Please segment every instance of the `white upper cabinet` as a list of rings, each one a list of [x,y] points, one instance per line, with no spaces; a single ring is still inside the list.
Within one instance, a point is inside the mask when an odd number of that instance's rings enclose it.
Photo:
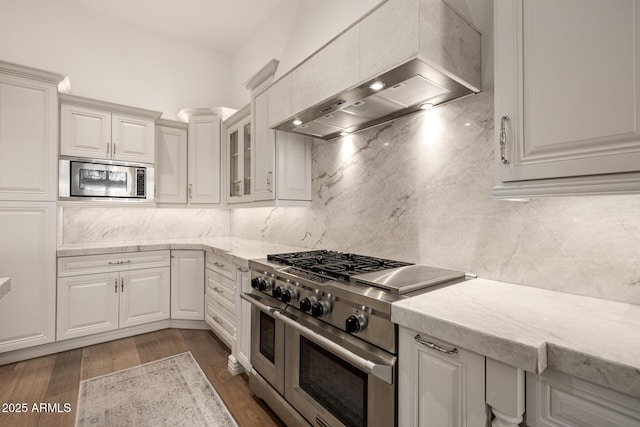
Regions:
[[[155,160],[155,120],[160,117],[161,113],[68,95],[61,95],[60,117],[61,123],[61,134],[60,153],[67,156],[153,164]]]
[[[640,108],[640,52],[637,47],[640,42],[640,0],[617,1],[614,8],[608,0],[570,0],[559,2],[551,0],[516,0],[495,2],[495,124],[497,183],[492,192],[495,197],[528,197],[573,194],[601,194],[640,191]]]
[[[0,61],[0,200],[18,200],[55,201],[57,197],[57,183],[55,178],[57,174],[58,102],[57,84],[62,80],[64,76],[6,63]]]
[[[278,106],[271,102],[272,97],[277,96],[278,91],[272,90],[275,85],[266,90],[271,83],[278,63],[274,59],[263,67],[247,84],[247,88],[252,91],[251,112],[252,137],[251,146],[251,198],[254,203],[258,202],[262,205],[308,205],[311,199],[311,164],[313,139],[308,137],[276,131],[270,128],[272,107],[279,111]]]
[[[187,124],[185,123],[160,119],[156,123],[156,161],[155,165],[156,185],[156,203],[165,203],[186,204],[187,198]]]
[[[206,108],[185,112],[189,116],[188,143],[188,204],[221,204],[221,129],[220,116]]]
[[[251,135],[252,129],[250,113],[250,104],[230,117],[225,121],[226,134],[227,180],[227,190],[226,194],[228,203],[251,202],[252,151]]]

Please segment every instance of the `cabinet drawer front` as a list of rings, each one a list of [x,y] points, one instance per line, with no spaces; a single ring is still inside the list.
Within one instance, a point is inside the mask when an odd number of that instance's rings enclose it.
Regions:
[[[235,269],[234,264],[228,261],[223,258],[207,252],[206,257],[206,268],[210,269],[224,276],[233,281],[235,281]]]
[[[164,251],[152,251],[114,254],[94,255],[67,257],[58,258],[58,277],[65,277],[86,274],[90,274],[129,270],[134,269],[166,267],[170,267],[170,251],[166,250]]]
[[[211,297],[216,297],[224,299],[233,305],[235,301],[235,283],[222,276],[214,271],[207,269],[206,272],[206,285],[205,294]]]
[[[236,308],[234,303],[229,301],[224,297],[220,294],[217,293],[212,296],[213,301],[218,305],[222,313],[226,315],[231,321],[235,319]]]
[[[235,327],[234,322],[230,320],[223,314],[221,314],[221,306],[210,297],[205,297],[205,320],[224,342],[225,341],[230,348],[235,338]]]

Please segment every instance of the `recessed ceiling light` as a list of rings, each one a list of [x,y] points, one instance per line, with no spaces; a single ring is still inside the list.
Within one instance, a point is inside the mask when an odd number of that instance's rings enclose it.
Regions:
[[[298,126],[302,124],[302,121],[298,119],[296,119],[292,121],[293,125]]]
[[[424,110],[426,110],[430,109],[434,107],[434,104],[430,103],[424,103],[419,106],[419,107]]]
[[[340,136],[346,136],[350,134],[350,133],[346,131],[342,131],[341,133],[340,131]]]
[[[383,88],[385,85],[383,82],[379,81],[375,81],[369,85],[370,89],[377,91]]]

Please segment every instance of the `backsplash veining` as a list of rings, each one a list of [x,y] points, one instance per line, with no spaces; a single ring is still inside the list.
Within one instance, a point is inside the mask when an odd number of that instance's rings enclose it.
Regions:
[[[62,218],[62,244],[70,244],[94,242],[104,242],[150,240],[177,238],[191,238],[220,236],[227,235],[229,231],[229,215],[226,210],[216,209],[140,208],[130,207],[114,208],[64,207]]]
[[[414,114],[338,140],[315,143],[313,154],[313,199],[311,208],[191,209],[167,208],[64,208],[62,243],[146,240],[229,235],[311,248],[323,248],[360,253],[467,271],[486,278],[614,300],[640,304],[640,210],[640,196],[561,197],[533,200],[525,203],[491,200],[490,191],[494,182],[493,131],[493,97],[491,93],[482,93],[432,110]]]
[[[313,155],[313,199],[311,208],[275,208],[237,209],[230,212],[230,235],[300,246],[356,252],[462,270],[487,278],[615,300],[640,304],[640,270],[636,261],[640,258],[640,196],[560,197],[518,202],[491,200],[490,192],[494,182],[493,129],[493,95],[482,93],[433,110],[419,113],[337,140],[315,143]]]

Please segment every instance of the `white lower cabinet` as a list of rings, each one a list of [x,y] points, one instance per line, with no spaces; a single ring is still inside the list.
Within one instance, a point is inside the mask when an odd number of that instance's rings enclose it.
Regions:
[[[565,427],[569,426],[590,427],[635,427],[640,426],[640,399],[619,393],[610,389],[552,370],[546,370],[542,375],[527,374],[526,383],[526,424],[530,427]]]
[[[204,252],[199,250],[171,250],[171,319],[197,320],[204,320]]]
[[[235,298],[235,265],[222,257],[209,253],[206,254],[205,289],[205,322],[210,325],[214,333],[232,349],[235,345],[236,335],[235,319],[236,315]]]
[[[170,300],[171,276],[169,264],[169,251],[158,251],[154,253],[117,254],[84,256],[59,258],[57,301],[57,341],[168,319],[170,316]]]
[[[487,409],[485,402],[485,357],[404,327],[399,327],[398,386],[398,425],[403,427],[407,426],[436,427],[486,427],[488,422]]]
[[[11,291],[0,300],[0,353],[53,342],[55,338],[55,281],[56,263],[55,259],[56,243],[56,202],[0,202],[0,276],[11,278]]]
[[[250,270],[244,267],[238,266],[236,280],[236,307],[239,311],[236,324],[236,350],[235,355],[237,360],[241,364],[245,371],[250,372],[251,368],[250,360],[251,330],[251,304],[239,297],[242,292],[247,293],[251,292],[251,279]]]

